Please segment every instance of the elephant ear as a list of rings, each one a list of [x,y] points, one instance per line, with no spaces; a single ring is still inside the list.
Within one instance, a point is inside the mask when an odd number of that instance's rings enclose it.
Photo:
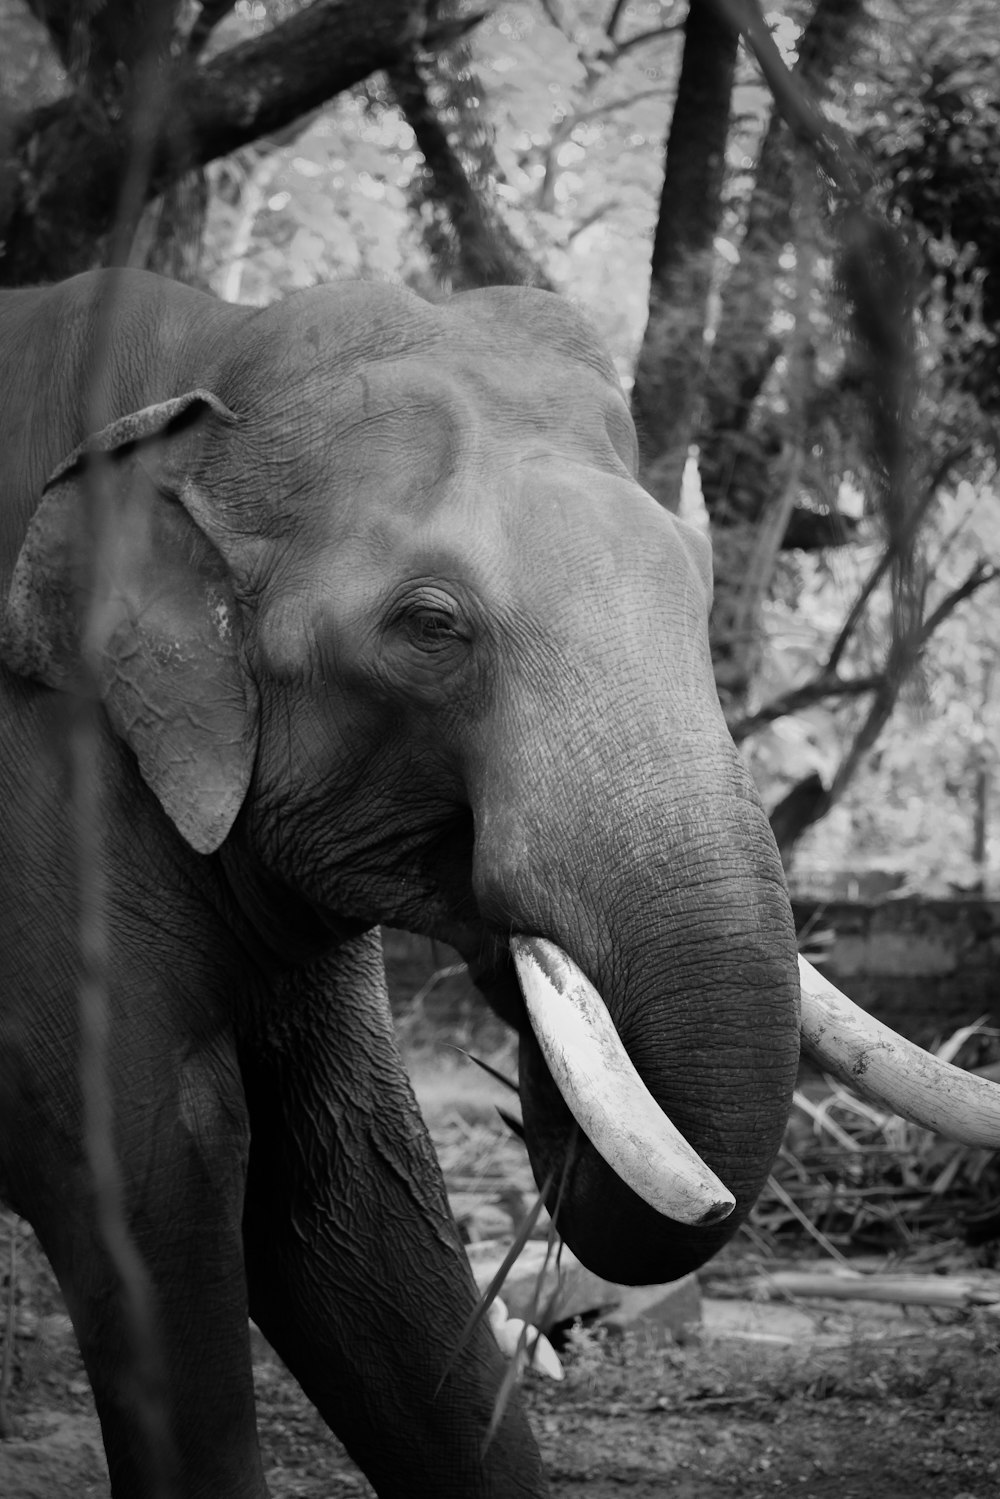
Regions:
[[[241,665],[241,618],[232,580],[224,560],[183,506],[185,459],[196,428],[207,416],[232,422],[232,414],[208,392],[195,391],[117,420],[81,446],[55,472],[32,519],[14,571],[0,637],[0,655],[10,668],[61,690],[99,693],[113,726],[134,752],[142,775],[184,838],[200,853],[212,852],[225,840],[245,796],[256,751],[257,702],[253,684]]]

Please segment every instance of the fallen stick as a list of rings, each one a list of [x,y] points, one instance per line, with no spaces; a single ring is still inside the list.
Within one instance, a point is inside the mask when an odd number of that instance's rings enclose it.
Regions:
[[[1000,1276],[993,1284],[956,1276],[829,1274],[793,1271],[776,1271],[753,1282],[753,1294],[772,1299],[789,1296],[806,1298],[863,1301],[957,1308],[1000,1303]]]

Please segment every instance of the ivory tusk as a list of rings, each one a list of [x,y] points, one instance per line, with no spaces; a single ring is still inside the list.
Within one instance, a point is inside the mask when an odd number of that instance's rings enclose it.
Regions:
[[[512,937],[511,949],[532,1027],[553,1079],[580,1127],[605,1161],[632,1190],[657,1211],[680,1223],[705,1226],[729,1216],[736,1201],[673,1125],[644,1084],[626,1052],[602,998],[576,964],[557,945],[543,938]]]
[[[947,1063],[899,1035],[852,1002],[800,955],[799,962],[802,1001],[801,1018],[802,1041],[809,1052],[826,1070],[869,1101],[955,1141],[972,1146],[1000,1149],[1000,1086]]]

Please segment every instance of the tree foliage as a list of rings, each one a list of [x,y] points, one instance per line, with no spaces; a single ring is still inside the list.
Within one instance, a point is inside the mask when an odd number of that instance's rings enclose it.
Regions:
[[[995,271],[1000,262],[1000,97],[990,82],[1000,67],[1000,32],[995,7],[980,0],[961,0],[945,12],[926,0],[921,0],[870,36],[870,84],[862,85],[859,139],[881,166],[887,209],[911,225],[922,256],[926,295],[936,294],[942,302],[950,338],[941,351],[955,388],[969,392],[994,425],[1000,413],[997,349],[1000,336],[1000,282]]]

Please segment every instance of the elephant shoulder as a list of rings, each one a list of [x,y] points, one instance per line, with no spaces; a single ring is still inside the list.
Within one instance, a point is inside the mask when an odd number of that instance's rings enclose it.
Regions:
[[[88,346],[107,329],[111,334],[113,376],[121,385],[120,399],[126,411],[175,393],[163,383],[180,388],[198,383],[198,378],[216,359],[235,330],[254,315],[255,309],[229,304],[210,293],[141,269],[93,271],[63,283],[64,293],[70,300]]]

